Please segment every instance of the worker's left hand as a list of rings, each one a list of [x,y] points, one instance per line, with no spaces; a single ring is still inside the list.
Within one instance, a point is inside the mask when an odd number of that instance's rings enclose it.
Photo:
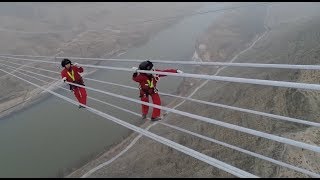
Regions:
[[[65,76],[64,78],[63,76],[62,81],[65,82],[67,78]]]
[[[79,64],[77,63],[72,64],[75,66],[79,66]]]
[[[178,69],[177,72],[177,73],[181,74],[179,73],[183,73],[184,72]]]

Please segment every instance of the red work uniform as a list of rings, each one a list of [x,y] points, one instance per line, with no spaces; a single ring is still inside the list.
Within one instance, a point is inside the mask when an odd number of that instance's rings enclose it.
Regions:
[[[133,80],[139,83],[140,95],[141,101],[148,102],[149,102],[149,94],[152,98],[153,104],[161,106],[161,101],[156,86],[160,76],[161,77],[165,76],[167,75],[156,75],[150,74],[150,75],[143,73],[134,73],[132,77]],[[160,109],[154,108],[153,107],[152,118],[156,118],[160,116]],[[142,112],[143,116],[148,114],[149,106],[145,105],[142,104]],[[177,73],[177,69],[168,69],[166,70],[156,70],[154,71]]]
[[[72,65],[71,65],[70,69],[64,68],[61,72],[61,74],[62,78],[66,77],[66,81],[81,85],[85,86],[82,78],[80,74],[78,74],[83,72],[83,68]],[[87,98],[87,94],[85,88],[79,87],[72,85],[70,85],[70,90],[72,90],[73,91],[75,96],[79,102],[80,103],[86,105]]]

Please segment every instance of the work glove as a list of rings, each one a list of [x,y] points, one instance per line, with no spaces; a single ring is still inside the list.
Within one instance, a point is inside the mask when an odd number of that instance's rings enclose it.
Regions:
[[[135,73],[137,72],[138,68],[136,67],[132,67],[132,71],[133,69]]]
[[[65,76],[64,78],[63,76],[62,81],[65,82],[67,78]]]
[[[79,66],[79,64],[77,63],[72,64],[75,66]]]
[[[184,72],[178,69],[177,72],[178,73],[180,74]]]

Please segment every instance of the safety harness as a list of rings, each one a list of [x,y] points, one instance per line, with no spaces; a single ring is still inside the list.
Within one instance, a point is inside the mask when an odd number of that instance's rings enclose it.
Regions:
[[[149,87],[147,88],[154,88],[154,92],[154,93],[158,93],[158,89],[155,87],[154,86],[153,79],[156,80],[154,81],[159,81],[160,77],[159,79],[159,75],[155,75],[154,77],[153,75],[153,78],[152,77],[150,81],[148,78],[147,83],[149,83],[144,85]],[[140,86],[139,85],[139,89],[143,91],[147,97],[149,95],[149,91],[144,89]]]
[[[74,72],[72,68],[71,75],[69,71],[67,71],[68,74],[73,81],[74,83],[75,81]]]

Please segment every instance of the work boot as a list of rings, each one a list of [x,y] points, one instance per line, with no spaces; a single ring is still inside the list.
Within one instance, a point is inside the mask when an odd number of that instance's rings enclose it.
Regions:
[[[151,118],[151,121],[157,121],[161,120],[161,117],[157,117],[155,118]]]
[[[143,114],[142,115],[142,120],[145,120],[147,117],[147,115]]]
[[[81,105],[77,106],[80,108],[78,109],[84,108],[85,108],[85,107]]]

